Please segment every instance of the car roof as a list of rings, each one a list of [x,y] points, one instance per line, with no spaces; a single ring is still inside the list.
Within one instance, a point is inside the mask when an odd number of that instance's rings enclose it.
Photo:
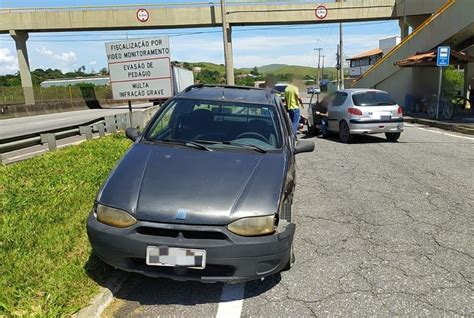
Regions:
[[[273,104],[274,97],[270,90],[266,89],[242,86],[218,85],[210,85],[198,84],[190,86],[177,96],[181,98],[208,100],[228,101],[259,104]]]
[[[344,89],[339,91],[341,92],[345,92],[351,94],[355,93],[370,92],[378,92],[387,93],[387,92],[380,90],[376,89],[360,88],[353,88],[349,89]]]

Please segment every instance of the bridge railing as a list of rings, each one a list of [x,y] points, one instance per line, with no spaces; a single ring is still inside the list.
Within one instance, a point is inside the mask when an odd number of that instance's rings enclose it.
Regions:
[[[28,7],[22,7],[0,8],[0,14],[5,13],[37,12],[76,11],[86,11],[109,10],[113,9],[120,10],[125,10],[142,8],[153,9],[168,8],[191,7],[207,7],[220,6],[220,1],[208,1],[206,2],[179,2],[152,4],[138,4],[110,5],[79,6]],[[227,7],[246,5],[263,5],[270,4],[274,5],[293,4],[304,4],[315,3],[311,0],[301,0],[295,1],[287,0],[268,1],[227,1]],[[336,2],[333,0],[328,0],[324,1],[320,1],[317,3],[331,3]]]

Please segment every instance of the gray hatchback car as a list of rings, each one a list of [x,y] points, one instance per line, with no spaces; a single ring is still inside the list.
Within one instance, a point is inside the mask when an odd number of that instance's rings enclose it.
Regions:
[[[135,142],[113,170],[97,195],[93,209],[87,221],[87,232],[94,251],[98,257],[113,267],[150,276],[167,277],[179,280],[198,280],[207,282],[251,280],[270,275],[289,268],[294,260],[292,250],[295,228],[291,209],[295,184],[295,153],[313,151],[314,143],[307,141],[296,142],[291,132],[291,124],[280,99],[269,91],[245,87],[194,85],[164,104],[141,134],[134,128],[127,129],[126,135]]]

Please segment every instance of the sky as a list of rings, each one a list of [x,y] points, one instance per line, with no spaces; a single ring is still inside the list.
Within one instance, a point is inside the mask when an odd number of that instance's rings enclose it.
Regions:
[[[172,60],[192,62],[212,62],[218,64],[224,64],[222,33],[221,28],[186,29],[86,32],[31,33],[27,43],[31,69],[42,68],[58,68],[65,72],[75,70],[84,65],[87,72],[97,71],[107,66],[105,50],[105,43],[110,41],[166,35],[170,36],[170,47]],[[234,66],[238,68],[260,66],[271,64],[282,64],[311,66],[316,67],[318,62],[317,48],[323,48],[321,55],[324,55],[325,66],[336,66],[336,50],[339,39],[339,25],[319,23],[310,25],[239,27],[233,27],[233,42]],[[343,24],[344,38],[344,54],[346,58],[377,47],[379,39],[400,35],[399,21],[377,21]],[[18,67],[14,42],[9,35],[0,34],[0,74],[13,74],[18,71]],[[13,0],[0,0],[0,8],[65,6],[72,3],[62,0],[31,0],[27,1]],[[73,5],[101,5],[172,2],[159,0],[113,0],[97,1],[75,0]],[[186,0],[187,3],[196,1]]]

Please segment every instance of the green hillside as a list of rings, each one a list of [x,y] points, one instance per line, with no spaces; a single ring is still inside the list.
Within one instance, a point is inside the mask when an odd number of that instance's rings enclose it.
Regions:
[[[317,68],[313,67],[281,64],[268,64],[270,65],[256,66],[260,75],[256,78],[240,78],[236,81],[243,85],[253,85],[254,80],[264,80],[269,76],[274,76],[279,81],[287,81],[293,77],[303,79],[316,79],[317,75]],[[195,62],[191,63],[187,62],[172,62],[177,65],[191,70],[194,67],[201,67],[201,72],[195,76],[197,82],[212,83],[225,83],[225,66],[208,62]],[[332,67],[324,69],[325,78],[329,78],[331,80],[336,78],[336,69]],[[235,75],[248,74],[254,69],[252,68],[243,68],[239,69],[235,69]]]
[[[317,69],[312,67],[298,66],[291,66],[285,65],[285,66],[273,72],[275,74],[292,74],[300,76],[312,76],[310,77],[316,76],[317,72]]]
[[[275,73],[277,71],[287,66],[286,64],[268,64],[270,65],[261,66],[257,66],[259,72],[263,74]],[[244,68],[241,70],[250,71],[254,68]]]
[[[216,71],[220,73],[223,74],[225,73],[225,69],[224,65],[222,65],[206,62],[186,63],[185,61],[184,65],[186,68],[186,64],[189,64],[190,67],[200,67],[203,69],[201,70]]]

